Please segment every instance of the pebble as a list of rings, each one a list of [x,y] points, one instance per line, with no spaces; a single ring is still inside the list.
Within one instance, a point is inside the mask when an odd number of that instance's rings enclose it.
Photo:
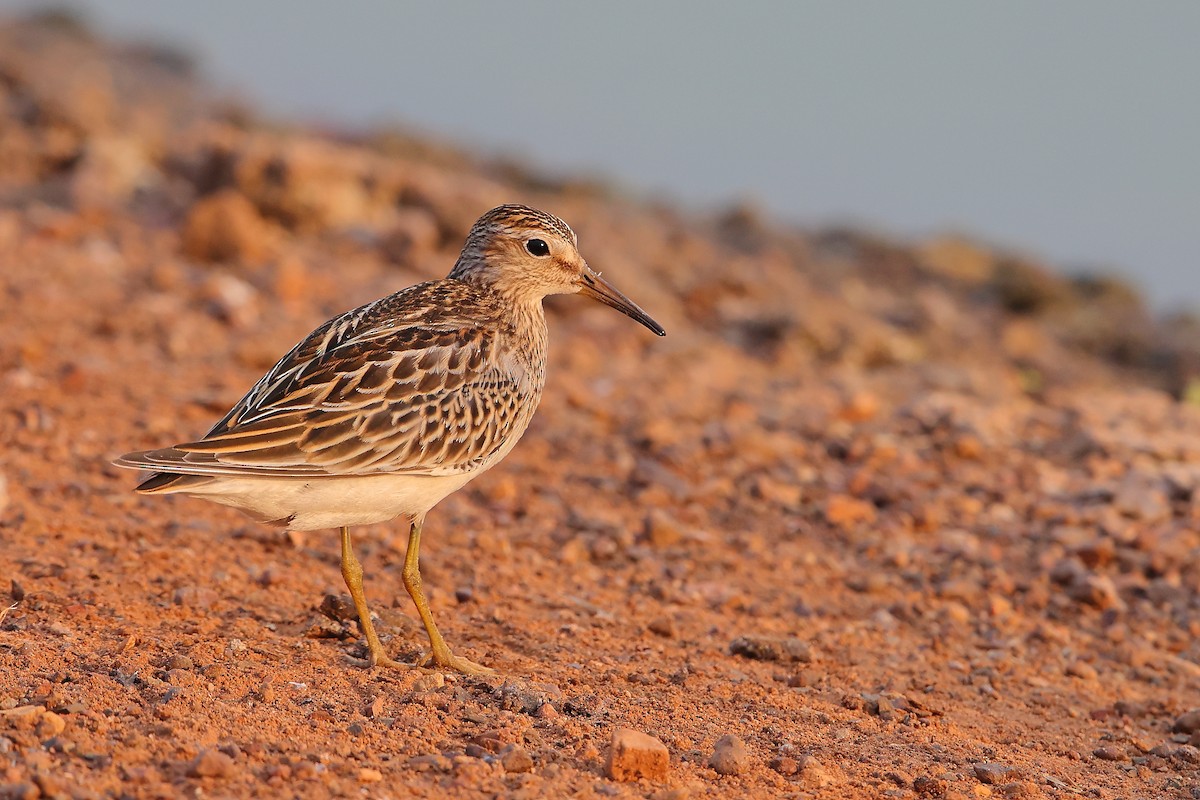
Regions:
[[[207,587],[185,586],[177,589],[173,595],[173,602],[177,605],[203,610],[207,610],[217,601],[218,597],[215,591]]]
[[[506,747],[500,752],[500,762],[507,773],[524,773],[533,770],[533,762],[532,758],[526,749],[519,745],[514,744]]]
[[[71,796],[69,784],[62,776],[48,772],[40,772],[34,776],[34,780],[40,792],[42,797],[54,799],[61,798],[67,798]]]
[[[561,699],[561,690],[555,685],[547,683],[517,680],[506,680],[494,693],[502,709],[510,711],[520,711],[527,714],[535,714],[545,705],[554,703]]]
[[[1097,758],[1108,761],[1124,761],[1128,760],[1128,755],[1124,748],[1111,745],[1106,745],[1095,749],[1092,754]]]
[[[945,795],[947,790],[947,786],[946,781],[939,778],[926,775],[921,775],[914,779],[912,787],[918,796],[925,797],[941,797]]]
[[[234,770],[234,761],[230,756],[217,750],[206,749],[200,752],[187,768],[187,776],[192,777],[228,777]]]
[[[428,771],[448,772],[453,766],[452,761],[445,756],[439,753],[433,753],[412,757],[407,762],[407,766],[415,771],[421,772]]]
[[[393,263],[409,266],[413,265],[424,255],[435,250],[439,244],[440,234],[436,218],[428,210],[417,208],[405,208],[397,210],[394,224],[382,237],[380,247],[386,258]]]
[[[201,199],[194,204],[188,213],[182,233],[182,245],[184,253],[191,258],[207,262],[258,262],[265,256],[266,226],[257,209],[251,201],[235,189],[225,189]]]
[[[828,522],[844,530],[853,528],[860,524],[867,524],[872,523],[876,520],[877,512],[876,507],[870,502],[846,495],[832,495],[826,502],[824,512],[825,517]]]
[[[641,779],[660,780],[666,777],[669,769],[669,751],[661,741],[647,734],[627,728],[619,728],[613,731],[606,773],[611,779],[624,782]]]
[[[209,302],[214,316],[236,328],[246,328],[253,324],[260,315],[259,293],[252,285],[238,277],[224,273],[217,273],[210,276],[203,288],[204,295]]]
[[[800,767],[800,775],[803,783],[810,788],[822,788],[830,786],[837,782],[835,774],[825,767],[813,756],[806,755],[799,759]]]
[[[361,783],[375,783],[383,780],[383,775],[381,771],[377,769],[364,767],[358,770],[357,780]]]
[[[1200,748],[1189,744],[1183,744],[1173,750],[1171,754],[1171,758],[1176,761],[1192,764],[1196,764],[1200,763]]]
[[[437,690],[442,688],[446,685],[445,676],[439,672],[431,672],[419,677],[413,684],[413,691],[418,692],[428,692]]]
[[[66,727],[66,721],[63,717],[56,713],[51,711],[44,711],[39,718],[37,725],[37,734],[40,739],[47,739],[56,736],[64,731]]]
[[[7,507],[10,501],[7,478],[4,474],[0,473],[0,514],[3,514]]]
[[[1113,609],[1123,609],[1125,605],[1111,579],[1103,575],[1089,574],[1068,584],[1067,593],[1074,600],[1093,606],[1102,610]]]
[[[645,528],[647,537],[652,546],[659,548],[664,548],[676,544],[683,539],[683,531],[678,521],[666,511],[655,508],[647,515]]]
[[[659,636],[666,638],[674,638],[677,634],[673,618],[669,616],[660,616],[650,621],[647,626],[649,631]]]
[[[789,777],[796,775],[800,770],[800,763],[794,758],[787,756],[781,756],[773,759],[769,764],[771,768],[782,775]]]
[[[29,782],[18,782],[16,783],[0,783],[0,796],[13,800],[37,800],[42,797],[42,792],[39,786]]]
[[[185,655],[173,655],[168,661],[166,667],[167,671],[176,669],[183,670],[189,670],[193,669],[194,665],[193,659]]]
[[[811,648],[806,641],[794,637],[779,638],[752,636],[744,636],[733,640],[730,645],[730,652],[734,655],[742,656],[753,660],[772,661],[779,661],[787,663],[809,663],[812,659]]]
[[[1091,681],[1097,679],[1098,673],[1096,669],[1086,661],[1076,660],[1071,663],[1066,667],[1065,672],[1068,675]]]
[[[1188,711],[1176,718],[1173,724],[1172,731],[1191,734],[1200,730],[1200,709],[1193,709]]]
[[[717,740],[708,763],[713,770],[722,775],[738,775],[745,771],[750,765],[750,755],[742,740],[734,735],[726,735]]]
[[[998,785],[1009,781],[1018,776],[1018,770],[1008,765],[992,762],[984,762],[973,765],[973,771],[978,780],[985,784]]]
[[[1170,503],[1160,481],[1156,477],[1132,472],[1119,486],[1113,500],[1113,506],[1125,516],[1150,522],[1155,522],[1170,518],[1171,513]]]

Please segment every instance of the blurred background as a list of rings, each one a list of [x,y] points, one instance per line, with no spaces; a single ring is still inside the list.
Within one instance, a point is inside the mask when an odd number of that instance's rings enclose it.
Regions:
[[[851,222],[912,239],[950,231],[1005,245],[1058,264],[1064,271],[1116,274],[1137,283],[1159,311],[1200,305],[1200,108],[1194,92],[1200,71],[1200,4],[1186,0],[1148,4],[1022,0],[1000,4],[854,2],[850,3],[609,3],[584,7],[550,2],[443,4],[364,2],[156,2],[152,0],[80,0],[69,4],[0,0],[0,12],[71,8],[104,35],[168,42],[193,56],[214,84],[277,116],[350,129],[396,122],[496,154],[514,155],[548,171],[602,176],[633,192],[706,209],[748,199],[779,220],[813,227]]]

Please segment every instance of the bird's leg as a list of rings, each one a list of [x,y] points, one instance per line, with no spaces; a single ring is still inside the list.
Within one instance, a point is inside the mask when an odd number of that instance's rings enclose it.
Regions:
[[[453,654],[437,628],[427,601],[422,590],[422,580],[419,569],[419,547],[423,518],[419,517],[412,521],[409,541],[403,571],[403,581],[416,607],[427,632],[431,646],[431,653],[423,663],[431,662],[439,667],[450,669],[467,674],[493,674],[494,670]]]
[[[348,526],[342,526],[341,531],[341,571],[354,603],[359,618],[360,626],[366,638],[369,653],[368,660],[369,666],[382,666],[402,668],[407,666],[388,657],[379,639],[372,622],[366,600],[362,582],[363,572],[361,564],[353,552]]]

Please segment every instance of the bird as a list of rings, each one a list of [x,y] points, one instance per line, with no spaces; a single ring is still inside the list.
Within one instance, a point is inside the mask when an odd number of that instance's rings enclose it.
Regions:
[[[425,516],[440,501],[500,462],[522,438],[541,399],[546,377],[547,327],[542,301],[548,295],[580,293],[616,309],[662,337],[666,330],[591,267],[579,253],[577,234],[558,216],[524,205],[508,204],[488,210],[471,226],[460,254],[446,278],[416,284],[327,320],[286,353],[201,439],[164,448],[128,453],[112,461],[117,466],[146,472],[135,490],[144,495],[182,494],[234,507],[258,521],[299,531],[332,528],[340,530],[342,575],[350,593],[366,643],[368,667],[429,667],[481,675],[495,671],[453,652],[439,631],[423,590],[418,556]],[[350,527],[402,518],[408,522],[410,533],[401,577],[425,628],[431,649],[413,665],[390,659],[374,627],[364,591],[362,567],[353,550]]]

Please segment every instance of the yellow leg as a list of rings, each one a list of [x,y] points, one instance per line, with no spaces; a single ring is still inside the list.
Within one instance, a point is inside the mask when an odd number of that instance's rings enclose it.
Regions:
[[[419,548],[423,518],[418,518],[412,523],[403,572],[404,583],[416,607],[427,632],[431,646],[431,654],[425,659],[440,667],[468,674],[493,674],[494,670],[453,654],[437,628],[427,601],[422,591],[422,580],[419,569]]]
[[[382,666],[402,668],[408,667],[388,657],[379,639],[372,622],[366,600],[362,582],[363,572],[361,564],[353,553],[350,535],[348,527],[342,526],[341,531],[341,571],[352,598],[359,617],[360,625],[366,638],[369,652],[368,662],[370,666]]]

